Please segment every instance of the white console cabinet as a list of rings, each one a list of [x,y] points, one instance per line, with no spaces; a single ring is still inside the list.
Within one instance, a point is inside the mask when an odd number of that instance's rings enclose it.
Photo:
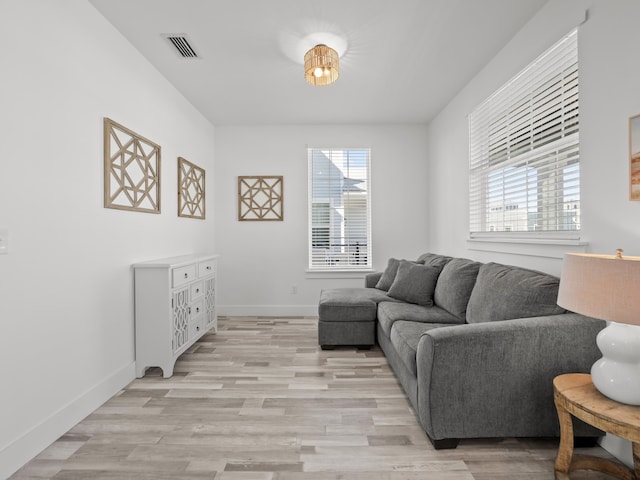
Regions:
[[[155,260],[134,264],[135,306],[135,334],[136,376],[141,379],[148,367],[161,367],[164,379],[172,376],[175,362],[180,355],[210,329],[217,330],[217,321],[215,297],[217,264],[218,255],[187,255]]]

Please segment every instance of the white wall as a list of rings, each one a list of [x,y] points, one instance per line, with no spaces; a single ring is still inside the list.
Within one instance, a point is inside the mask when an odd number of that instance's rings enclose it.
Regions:
[[[214,128],[157,73],[86,0],[17,0],[0,2],[0,42],[3,46],[0,87],[0,228],[9,228],[9,255],[0,255],[0,457],[0,478],[4,478],[129,382],[134,375],[132,262],[194,251],[214,251],[213,195]],[[158,215],[103,209],[103,119],[106,115],[162,146],[162,213]],[[176,217],[177,159],[179,155],[207,169],[208,219],[204,221]]]
[[[389,257],[414,258],[427,250],[426,206],[427,202],[426,126],[318,126],[216,126],[216,246],[221,258],[217,301],[221,313],[229,315],[316,315],[320,289],[341,286],[363,286],[363,275],[307,276],[307,147],[370,147],[372,159],[372,236],[374,268],[383,270]],[[284,221],[254,222],[238,222],[237,195],[237,177],[244,175],[284,175]],[[291,294],[292,285],[297,285],[298,294]]]
[[[564,35],[584,17],[583,12],[588,8],[588,20],[579,28],[581,177],[582,195],[582,238],[588,242],[587,251],[613,254],[616,248],[623,248],[628,255],[640,255],[640,202],[628,202],[628,118],[640,113],[640,99],[637,80],[640,76],[640,64],[637,60],[640,45],[637,34],[637,20],[640,16],[640,3],[636,0],[551,0],[438,116],[429,126],[430,202],[430,246],[434,251],[486,261],[491,260],[522,265],[559,274],[561,267],[560,258],[480,252],[470,249],[467,242],[468,196],[468,139],[467,116],[470,111],[523,67]],[[630,462],[630,450],[627,446],[608,447]],[[606,442],[610,445],[616,441],[608,436]]]
[[[588,9],[588,19],[579,29],[582,191],[582,239],[589,243],[585,250],[601,253],[614,253],[616,248],[623,248],[628,255],[640,255],[640,223],[636,222],[640,211],[640,202],[628,202],[628,117],[640,113],[640,99],[635,79],[640,72],[640,64],[636,62],[638,43],[632,19],[640,13],[640,3],[634,0],[551,0],[449,104],[428,126],[429,150],[429,196],[430,246],[434,251],[486,261],[492,260],[521,265],[558,274],[561,268],[562,249],[538,247],[529,251],[534,256],[478,251],[467,241],[468,223],[468,114],[480,103],[531,61],[584,19]]]

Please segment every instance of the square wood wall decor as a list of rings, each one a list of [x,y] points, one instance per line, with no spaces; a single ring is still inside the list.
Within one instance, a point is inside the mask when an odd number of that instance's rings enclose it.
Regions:
[[[104,208],[110,208],[160,214],[160,173],[161,147],[127,128],[105,117],[104,122]]]
[[[197,166],[181,157],[178,157],[178,216],[199,219],[205,219],[205,170]]]
[[[238,221],[283,221],[283,176],[238,176]]]

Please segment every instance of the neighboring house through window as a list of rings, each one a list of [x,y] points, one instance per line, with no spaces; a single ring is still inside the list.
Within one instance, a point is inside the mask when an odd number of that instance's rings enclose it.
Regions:
[[[362,270],[371,268],[371,226],[369,178],[370,166],[370,149],[340,149],[308,148],[309,174],[309,270]]]
[[[542,55],[474,110],[469,117],[470,147],[470,237],[523,237],[576,238],[580,225],[579,103],[577,30],[576,29]]]

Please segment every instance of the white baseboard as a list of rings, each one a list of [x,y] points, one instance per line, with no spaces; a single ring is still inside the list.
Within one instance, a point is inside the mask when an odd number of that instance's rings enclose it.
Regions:
[[[284,317],[301,316],[318,316],[318,304],[312,305],[218,305],[216,308],[219,316],[280,316]]]
[[[617,436],[608,433],[600,440],[600,445],[611,454],[630,468],[633,469],[633,464],[632,443]]]
[[[135,379],[135,363],[131,363],[102,381],[76,398],[31,429],[0,450],[0,479],[8,478],[27,463],[88,415],[94,411],[125,386]]]

